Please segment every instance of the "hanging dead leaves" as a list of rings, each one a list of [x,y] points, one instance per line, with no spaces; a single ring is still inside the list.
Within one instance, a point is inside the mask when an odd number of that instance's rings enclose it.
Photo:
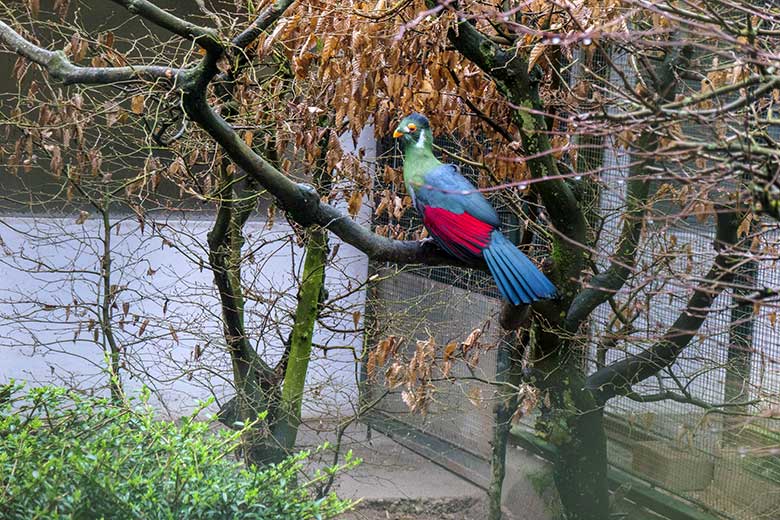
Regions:
[[[477,367],[481,353],[494,347],[494,345],[481,342],[483,328],[475,328],[463,342],[451,342],[438,349],[434,338],[429,336],[426,340],[416,340],[413,348],[404,346],[404,339],[396,336],[390,336],[382,340],[367,354],[366,365],[367,376],[370,381],[376,381],[379,376],[379,370],[387,366],[383,374],[384,385],[391,390],[401,389],[401,398],[411,411],[426,414],[432,402],[436,389],[436,383],[445,380],[457,380],[451,374],[454,363],[461,360],[471,372]],[[482,405],[481,395],[474,394],[472,402]]]
[[[483,182],[523,180],[528,174],[526,163],[513,161],[518,156],[478,113],[486,114],[500,126],[511,128],[511,107],[479,68],[451,48],[446,32],[456,27],[456,12],[449,8],[428,16],[418,16],[429,9],[424,0],[385,2],[303,0],[294,4],[268,34],[264,32],[249,50],[258,64],[240,72],[230,104],[231,122],[249,145],[270,158],[275,158],[279,168],[290,176],[303,174],[300,163],[313,164],[325,153],[328,171],[333,173],[333,191],[322,197],[330,203],[342,202],[353,217],[359,213],[372,189],[367,161],[358,152],[345,152],[339,137],[350,130],[355,136],[368,126],[373,126],[377,137],[387,136],[401,115],[413,111],[425,111],[438,133],[462,138],[461,145],[469,159],[486,165],[491,177]],[[204,134],[190,126],[169,147],[186,162],[166,158],[152,177],[144,168],[126,194],[137,197],[147,181],[152,189],[164,178],[178,184],[184,193],[211,194],[212,172],[223,159]],[[496,26],[519,38],[522,26],[534,32],[520,47],[526,54],[557,26],[561,33],[604,19],[614,2],[575,1],[568,8],[541,17],[527,16],[512,24],[496,17],[500,2],[461,2],[458,8],[471,13],[479,28],[493,35]],[[91,35],[76,26],[63,25],[63,34],[69,35],[66,52],[74,61],[98,67],[148,64],[163,46],[142,49],[142,40],[134,53],[123,53],[123,39],[109,30]],[[156,84],[130,90],[97,106],[106,126],[119,132],[123,123],[144,119],[176,120],[177,97],[158,90]],[[62,134],[61,149],[43,139],[53,171],[59,174],[71,167],[68,143],[74,134],[83,150],[84,118],[73,115],[95,111],[90,98],[82,100],[78,92],[70,104],[66,97],[37,105],[52,106],[49,125],[58,128],[51,139]],[[420,237],[423,231],[396,225],[412,201],[403,195],[399,171],[385,170],[385,180],[394,179],[393,193],[384,193],[376,206],[378,215],[384,212],[396,221],[376,230],[394,238]],[[32,168],[32,152],[22,146],[14,158],[22,168]],[[529,59],[533,65],[548,61],[550,51],[540,44]],[[212,90],[208,101],[220,113],[229,105]],[[549,3],[532,1],[531,13],[548,13]],[[29,62],[19,59],[14,74],[24,76]],[[102,161],[109,165],[116,153],[104,148]],[[227,28],[245,14],[238,5]],[[484,137],[477,146],[468,138],[477,133]],[[94,156],[85,162],[87,172],[94,170]],[[139,139],[133,148],[144,150],[148,144]],[[323,142],[324,129],[337,129]],[[182,63],[172,51],[169,64]],[[67,9],[67,2],[58,1],[56,9]],[[543,93],[546,100],[564,97]],[[222,70],[232,64],[224,60],[219,63]],[[71,115],[58,115],[59,110],[71,110]],[[182,126],[174,123],[170,135]],[[561,149],[570,141],[560,138]]]
[[[310,156],[310,149],[319,145],[318,141],[301,143],[302,136],[311,135],[311,129],[325,122],[332,127],[351,130],[355,136],[367,125],[373,125],[377,136],[387,135],[399,116],[410,111],[423,111],[432,116],[432,123],[439,131],[467,135],[477,130],[489,131],[488,126],[462,103],[461,97],[478,100],[481,110],[500,120],[508,120],[508,106],[492,85],[473,64],[447,47],[447,31],[455,22],[454,13],[448,11],[417,20],[417,15],[427,9],[424,0],[417,0],[390,7],[351,1],[337,3],[310,0],[296,3],[270,34],[261,36],[256,48],[261,60],[267,61],[273,56],[285,56],[295,80],[294,96],[307,106],[325,107],[312,118],[296,109],[273,107],[273,99],[290,85],[289,78],[279,75],[264,84],[265,95],[259,95],[246,105],[246,113],[267,114],[285,123],[276,127],[275,137],[280,156],[290,142]],[[338,139],[332,139],[327,144],[329,157],[328,166],[336,169],[338,177],[350,180],[362,176],[342,160],[332,160],[331,151],[342,153]],[[354,216],[362,204],[360,192],[368,193],[368,186],[359,182],[359,187],[327,197],[331,201],[342,198]],[[408,208],[408,201],[402,197],[400,209],[395,199],[383,207],[395,213]],[[495,168],[501,178],[508,178],[507,165]],[[397,39],[402,32],[404,41],[399,45]],[[411,19],[414,23],[403,31]]]
[[[388,338],[384,339],[373,349],[368,354],[366,364],[368,378],[372,381],[375,377],[377,367],[383,367],[388,357],[394,355],[401,343],[396,336],[391,336]]]
[[[389,189],[384,189],[380,198],[379,203],[374,211],[374,216],[381,217],[386,211],[388,218],[400,220],[406,210],[411,204],[411,199],[407,200],[403,200],[409,197],[403,199]]]

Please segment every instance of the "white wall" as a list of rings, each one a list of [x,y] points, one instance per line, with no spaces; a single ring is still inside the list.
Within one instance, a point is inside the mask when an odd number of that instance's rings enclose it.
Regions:
[[[148,218],[143,231],[134,216],[112,218],[113,284],[123,287],[116,300],[114,324],[122,352],[124,383],[133,392],[143,384],[152,387],[161,407],[173,415],[187,413],[201,400],[213,395],[221,401],[232,396],[229,361],[222,338],[219,303],[206,255],[206,236],[213,222],[213,213],[187,217],[180,214],[160,214]],[[34,216],[0,216],[0,384],[14,378],[35,384],[64,383],[87,391],[106,385],[103,335],[87,329],[98,311],[102,224],[96,214],[79,224],[74,216]],[[304,413],[307,417],[348,413],[357,399],[355,355],[359,355],[363,340],[353,321],[357,311],[361,328],[366,292],[360,287],[367,277],[367,257],[331,235],[331,248],[340,243],[337,255],[326,271],[326,287],[335,309],[315,331],[315,344],[355,349],[314,350],[308,377]],[[275,363],[281,352],[281,338],[288,335],[304,255],[287,223],[280,215],[270,230],[263,214],[247,223],[245,251],[254,251],[254,260],[244,268],[244,282],[251,297],[247,303],[247,330],[259,353]],[[368,129],[357,139],[367,158],[376,157],[372,131]],[[367,204],[358,218],[366,225],[371,214]],[[342,140],[347,152],[355,148],[350,139]],[[195,360],[196,344],[203,354]]]

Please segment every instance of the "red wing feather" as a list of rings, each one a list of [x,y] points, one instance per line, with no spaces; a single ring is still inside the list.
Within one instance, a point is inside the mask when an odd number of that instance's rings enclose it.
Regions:
[[[432,207],[424,207],[423,214],[423,222],[433,236],[439,239],[452,251],[465,250],[476,256],[481,256],[482,250],[490,244],[490,233],[494,230],[493,226],[478,219],[467,213],[454,213],[442,208]]]

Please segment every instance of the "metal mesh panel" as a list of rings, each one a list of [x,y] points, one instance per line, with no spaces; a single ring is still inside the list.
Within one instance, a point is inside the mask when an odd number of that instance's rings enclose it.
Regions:
[[[485,320],[498,312],[499,302],[496,298],[431,279],[423,273],[393,273],[390,267],[376,270],[381,277],[389,276],[383,282],[374,285],[369,305],[371,314],[377,322],[376,337],[386,337],[391,334],[406,339],[402,347],[410,357],[415,349],[416,340],[427,340],[432,333],[438,342],[461,341],[475,328],[485,328]],[[455,383],[445,381],[437,382],[432,403],[426,414],[411,413],[402,398],[403,387],[392,391],[378,404],[378,410],[469,452],[486,458],[490,452],[489,440],[492,423],[489,399],[492,391],[489,386],[475,381],[463,379]],[[495,350],[482,353],[478,364],[471,370],[463,363],[455,363],[449,375],[455,378],[477,378],[490,381],[495,378]],[[498,342],[498,326],[492,324],[481,339],[489,345]],[[371,394],[374,398],[385,391],[383,374],[379,374]]]
[[[757,308],[748,297],[757,288],[780,286],[780,274],[773,260],[742,265],[734,285],[738,288],[720,293],[700,330],[671,368],[633,387],[638,395],[657,396],[668,390],[696,401],[697,405],[666,399],[647,403],[622,397],[609,400],[606,409],[610,463],[730,518],[749,520],[780,517],[780,426],[777,421],[756,416],[780,406],[780,331],[774,328],[776,307]],[[591,370],[648,347],[671,325],[685,307],[692,286],[705,275],[714,261],[714,222],[674,218],[674,207],[656,206],[646,224],[651,230],[640,244],[637,266],[653,266],[672,243],[677,252],[663,269],[632,279],[615,297],[623,300],[632,292],[640,294],[636,301],[647,307],[635,323],[629,340],[601,355],[597,350],[600,339],[612,332],[613,312],[607,303],[591,314],[589,364]],[[599,263],[604,267],[621,230],[621,209],[625,204],[628,155],[615,141],[607,140],[601,159],[605,168],[601,176],[600,212],[605,218],[599,248]],[[777,244],[778,232],[761,231],[761,240]],[[686,126],[688,134],[701,134],[705,129]],[[725,406],[721,405],[754,401],[752,406]]]
[[[377,406],[376,410],[447,442],[454,447],[482,457],[490,455],[489,434],[493,422],[491,410],[492,386],[481,383],[477,379],[489,381],[495,379],[496,367],[495,347],[499,336],[497,317],[500,307],[499,294],[489,274],[478,270],[447,267],[414,267],[401,269],[394,265],[373,263],[370,270],[382,281],[372,284],[367,312],[375,324],[369,338],[370,345],[391,335],[405,339],[402,348],[408,358],[413,354],[417,340],[425,340],[433,336],[439,344],[464,340],[476,327],[484,330],[480,342],[487,346],[476,365],[470,368],[464,363],[454,363],[449,374],[456,382],[436,381],[433,401],[426,414],[413,414],[403,401],[401,388],[390,391]],[[376,220],[375,225],[397,224],[413,232],[422,225],[414,210],[409,210],[395,223],[387,214]],[[501,209],[501,200],[492,197],[491,201],[497,208],[505,228],[511,236],[516,228],[514,215]],[[383,157],[390,166],[401,169],[401,156],[388,140],[383,143],[388,151]],[[368,386],[369,400],[387,391],[382,373]],[[438,139],[435,144],[452,150],[456,148],[455,142]],[[475,180],[474,171],[466,165],[462,165],[462,174]],[[439,372],[433,379],[442,379]],[[392,190],[401,187],[389,186]]]
[[[719,414],[716,410],[670,400],[644,403],[621,397],[608,402],[609,462],[735,519],[777,518],[780,508],[780,431],[776,420]],[[746,318],[739,313],[740,301],[730,289],[719,296],[701,329],[671,369],[634,387],[639,394],[656,395],[666,390],[681,394],[683,390],[702,404],[718,406],[730,402],[754,401],[755,405],[725,408],[737,413],[760,414],[780,405],[780,333],[772,326],[774,309],[764,309],[755,314],[751,303]],[[651,342],[677,318],[684,304],[680,298],[672,301],[663,293],[650,296],[648,319],[640,319],[627,351],[634,353]],[[693,275],[702,274],[712,262],[711,230],[673,229],[680,243],[692,243],[694,251]],[[757,287],[779,287],[780,275],[770,263],[761,263],[753,280]],[[606,305],[592,315],[591,332],[594,340],[604,334],[611,312]],[[620,351],[610,351],[607,362],[623,357]],[[730,389],[737,382],[738,390]],[[592,360],[598,355],[591,351]]]
[[[780,518],[780,427],[775,417],[780,406],[780,325],[775,329],[776,307],[756,307],[745,299],[745,291],[726,290],[716,300],[703,326],[672,368],[634,387],[638,394],[650,395],[669,390],[685,393],[703,407],[668,399],[645,403],[622,397],[610,400],[606,409],[609,463],[732,519],[749,520]],[[674,209],[661,206],[653,209],[659,221],[649,218],[645,224],[654,231],[643,235],[637,266],[658,266],[657,257],[674,242],[677,253],[662,267],[629,281],[617,298],[634,291],[647,310],[636,321],[629,340],[600,354],[598,344],[609,331],[613,321],[611,307],[606,303],[592,314],[589,324],[590,339],[585,349],[588,372],[651,345],[678,316],[685,306],[692,286],[705,275],[715,258],[713,221],[698,222],[695,218],[665,219]],[[440,343],[465,337],[469,331],[497,313],[499,304],[493,283],[485,273],[447,268],[406,269],[373,285],[370,308],[379,326],[374,332],[375,339],[391,333],[407,337],[406,348],[413,348],[414,339],[424,339],[432,332]],[[379,406],[383,411],[466,450],[488,457],[492,418],[487,401],[476,407],[467,398],[473,383],[438,384],[434,405],[426,416],[410,414],[396,391]],[[603,137],[579,151],[577,171],[599,170],[599,185],[595,202],[603,228],[597,248],[597,263],[603,268],[607,264],[622,225],[629,157],[613,137]],[[736,285],[780,288],[780,272],[774,261],[767,260],[743,268]],[[492,351],[482,358],[477,370],[487,380],[495,374],[495,357]],[[626,77],[632,74],[624,55],[613,55],[612,61],[623,66]],[[777,244],[779,232],[762,232],[762,240]],[[755,401],[751,406],[703,408],[708,406]],[[373,265],[374,272],[384,276],[394,267]],[[486,341],[497,342],[498,325],[494,325]],[[461,365],[453,375],[471,375]],[[731,410],[745,415],[723,415],[718,410]],[[371,387],[373,395],[382,390],[381,382]],[[415,226],[414,220],[404,220],[402,226]],[[482,395],[489,396],[490,388],[482,388]],[[400,157],[389,158],[397,167]]]

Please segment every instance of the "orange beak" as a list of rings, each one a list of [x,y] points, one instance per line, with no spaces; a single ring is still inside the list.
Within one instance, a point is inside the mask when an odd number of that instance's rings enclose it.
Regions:
[[[403,132],[399,131],[397,128],[393,133],[393,138],[399,138],[404,135]]]

